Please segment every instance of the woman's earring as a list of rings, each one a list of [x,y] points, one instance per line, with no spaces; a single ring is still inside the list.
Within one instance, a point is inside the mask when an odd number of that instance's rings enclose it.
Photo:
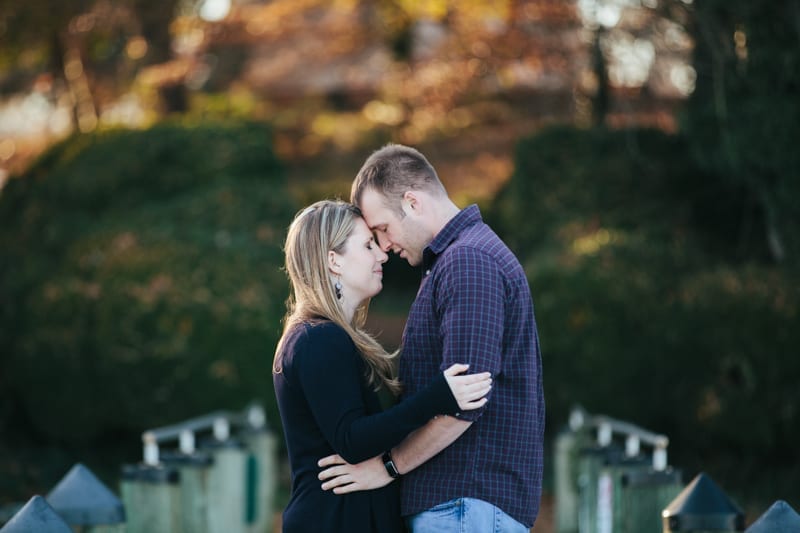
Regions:
[[[339,279],[337,279],[334,286],[335,290],[336,299],[341,300],[342,296],[342,285]]]

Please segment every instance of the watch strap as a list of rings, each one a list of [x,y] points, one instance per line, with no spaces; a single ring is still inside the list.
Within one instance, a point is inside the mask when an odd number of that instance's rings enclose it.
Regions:
[[[385,468],[390,477],[394,479],[399,478],[401,474],[399,472],[392,458],[390,451],[385,451],[382,456],[382,460]]]

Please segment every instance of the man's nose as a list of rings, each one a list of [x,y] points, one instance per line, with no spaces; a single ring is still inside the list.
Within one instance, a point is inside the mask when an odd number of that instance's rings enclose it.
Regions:
[[[377,234],[378,243],[380,248],[384,253],[388,253],[391,248],[392,244],[390,240],[383,234]]]

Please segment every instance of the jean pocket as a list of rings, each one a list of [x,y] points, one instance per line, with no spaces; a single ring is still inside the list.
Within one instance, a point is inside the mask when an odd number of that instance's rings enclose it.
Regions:
[[[463,505],[462,498],[457,498],[432,507],[426,510],[425,513],[430,513],[431,516],[442,517],[456,515],[461,511]]]

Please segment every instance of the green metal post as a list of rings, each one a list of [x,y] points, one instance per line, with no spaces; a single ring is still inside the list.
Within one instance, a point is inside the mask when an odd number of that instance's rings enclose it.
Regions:
[[[267,533],[272,532],[274,508],[274,502],[277,480],[276,437],[272,432],[265,429],[244,432],[241,436],[249,452],[247,472],[245,522],[248,533]]]
[[[181,513],[183,526],[185,531],[195,533],[211,533],[209,526],[209,519],[210,507],[214,503],[209,501],[209,474],[213,460],[209,454],[201,453],[184,454],[180,453],[162,454],[162,462],[178,470],[180,478],[179,488],[181,500]]]
[[[636,464],[621,464],[611,466],[608,470],[612,478],[614,509],[612,527],[614,533],[658,532],[662,525],[661,512],[679,493],[683,488],[680,471],[669,469],[662,471],[655,471],[647,462]]]
[[[606,495],[601,489],[605,487],[601,482],[600,476],[602,468],[621,454],[621,450],[614,446],[596,446],[582,449],[580,453],[578,481],[579,493],[579,503],[578,524],[580,533],[596,533],[600,531],[601,521],[605,519],[603,514],[607,508],[604,504],[605,500],[599,500]]]
[[[208,477],[208,494],[209,502],[208,527],[210,533],[246,533],[245,522],[245,490],[246,464],[248,453],[238,441],[230,439],[222,442],[209,443],[205,449],[213,457],[213,464],[209,470]]]
[[[127,513],[127,533],[171,533],[183,531],[183,525],[181,519],[181,500],[179,486],[179,475],[176,469],[162,466],[151,466],[143,465],[124,466],[120,486],[122,498]]]
[[[587,443],[588,439],[584,432],[565,430],[557,435],[555,445],[554,469],[556,529],[557,533],[579,533],[579,487],[578,483],[579,471],[580,451]]]

